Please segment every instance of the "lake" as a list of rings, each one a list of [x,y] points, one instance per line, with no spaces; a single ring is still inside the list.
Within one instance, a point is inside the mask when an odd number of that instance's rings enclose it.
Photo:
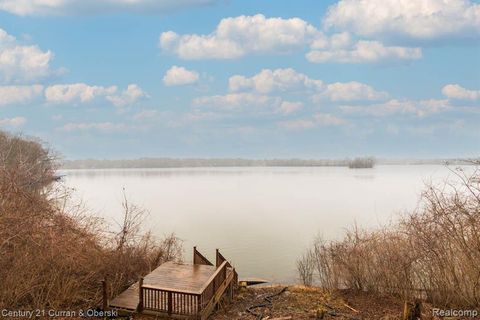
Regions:
[[[75,189],[75,196],[81,198],[92,212],[103,217],[112,224],[121,218],[122,187],[125,187],[129,201],[141,206],[150,212],[145,221],[148,228],[159,237],[173,232],[184,241],[185,261],[191,260],[192,247],[196,245],[201,252],[214,261],[215,248],[219,248],[225,257],[234,263],[241,277],[260,277],[279,283],[292,283],[297,281],[296,261],[318,234],[329,240],[341,237],[346,229],[356,223],[361,226],[374,228],[395,220],[399,213],[414,209],[417,205],[425,182],[439,182],[452,175],[448,168],[438,165],[384,165],[369,169],[350,169],[342,167],[269,167],[153,169],[63,170],[66,185]]]

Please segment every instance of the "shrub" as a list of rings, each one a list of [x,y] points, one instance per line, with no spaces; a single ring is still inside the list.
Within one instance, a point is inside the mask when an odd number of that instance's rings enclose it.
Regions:
[[[97,305],[101,298],[101,279],[109,278],[110,293],[115,294],[166,260],[181,258],[181,244],[175,236],[171,235],[160,241],[148,233],[142,234],[138,222],[144,211],[124,200],[124,221],[118,230],[112,230],[101,220],[88,214],[81,204],[73,204],[67,188],[58,183],[54,183],[58,160],[54,153],[37,141],[0,132],[0,308],[59,308],[92,307]]]
[[[348,231],[342,240],[329,242],[317,238],[309,253],[314,257],[319,285],[328,288],[347,288],[368,291],[384,292],[407,298],[416,297],[424,298],[438,305],[478,307],[480,303],[480,180],[479,170],[467,173],[460,169],[452,170],[456,177],[455,181],[448,181],[440,185],[428,185],[422,195],[422,202],[418,209],[401,217],[398,223],[380,230],[369,231],[356,228]]]

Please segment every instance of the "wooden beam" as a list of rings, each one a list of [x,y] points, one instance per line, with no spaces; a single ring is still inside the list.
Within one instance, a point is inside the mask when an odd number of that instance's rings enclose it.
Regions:
[[[171,291],[169,291],[167,295],[168,301],[167,300],[168,306],[168,315],[171,316],[173,312],[173,296]]]
[[[225,266],[227,262],[226,261],[219,267],[218,267],[214,274],[212,274],[208,280],[205,283],[199,292],[202,293],[215,278],[222,269],[222,268],[226,267],[225,268],[227,267]]]
[[[201,314],[201,320],[206,320],[209,316],[213,310],[216,304],[218,303],[225,292],[228,286],[232,281],[234,277],[234,273],[230,272],[227,277],[219,287],[215,294],[202,311]]]
[[[144,308],[144,304],[143,289],[143,283],[144,279],[142,276],[139,281],[139,301],[138,306],[137,308],[138,312],[142,312]]]
[[[108,298],[108,292],[107,281],[106,277],[103,281],[102,279],[102,295],[103,309],[104,311],[108,309],[108,303],[109,305]]]
[[[202,292],[191,290],[187,290],[185,289],[179,290],[169,287],[164,287],[156,285],[152,285],[144,284],[143,287],[144,288],[156,290],[169,291],[177,292],[186,294],[190,294],[195,295],[200,293]]]

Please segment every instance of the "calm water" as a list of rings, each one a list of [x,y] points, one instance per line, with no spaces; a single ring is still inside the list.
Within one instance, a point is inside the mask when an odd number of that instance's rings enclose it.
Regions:
[[[352,169],[337,167],[303,168],[206,168],[184,169],[64,170],[66,184],[76,190],[76,196],[82,198],[88,207],[112,223],[121,219],[122,188],[125,187],[130,201],[143,207],[150,212],[146,220],[147,227],[160,236],[174,232],[184,241],[186,261],[190,259],[192,246],[197,245],[201,251],[214,261],[215,248],[221,249],[222,253],[235,264],[241,277],[261,277],[276,282],[293,282],[297,280],[295,262],[318,233],[329,240],[340,237],[346,228],[356,223],[362,226],[375,227],[393,221],[398,213],[415,208],[425,182],[431,181],[438,182],[452,174],[444,166],[412,165],[407,166],[378,166],[373,169]]]

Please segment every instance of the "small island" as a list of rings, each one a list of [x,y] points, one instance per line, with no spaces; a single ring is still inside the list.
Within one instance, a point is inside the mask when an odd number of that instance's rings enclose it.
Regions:
[[[356,169],[373,168],[375,164],[375,159],[372,157],[364,157],[362,158],[356,158],[350,161],[349,162],[348,167],[351,169]]]

